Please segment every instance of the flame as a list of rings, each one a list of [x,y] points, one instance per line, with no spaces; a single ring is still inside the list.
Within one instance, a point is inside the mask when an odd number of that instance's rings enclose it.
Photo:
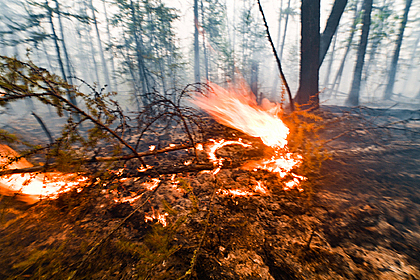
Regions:
[[[71,173],[70,174],[66,174],[59,172],[47,172],[43,174],[33,173],[17,174],[5,175],[0,177],[0,190],[11,195],[15,193],[29,196],[27,200],[28,202],[33,203],[42,198],[48,197],[53,199],[57,198],[60,193],[66,192],[75,188],[81,183],[89,179],[86,177]],[[18,153],[6,145],[0,145],[0,165],[3,165],[7,163],[9,158],[19,157]],[[32,167],[33,165],[23,158],[5,167],[9,169],[16,169]]]
[[[166,217],[170,215],[166,212],[162,214],[158,212],[160,211],[155,211],[153,207],[152,208],[152,215],[145,215],[145,222],[147,222],[157,220],[158,223],[162,224],[163,227],[166,227],[167,225]]]
[[[159,184],[161,180],[157,178],[152,178],[152,181],[150,182],[146,182],[142,184],[148,191],[153,191]]]
[[[217,158],[216,155],[216,151],[221,148],[228,145],[240,145],[244,147],[250,147],[251,145],[244,143],[243,143],[241,138],[240,138],[236,141],[232,140],[228,140],[222,139],[218,141],[211,139],[209,140],[214,143],[210,145],[209,146],[208,157],[211,162],[213,163],[216,168],[212,173],[215,175],[220,171],[223,165],[224,158]]]
[[[281,106],[278,104],[273,104],[267,100],[263,103],[265,108],[258,106],[252,93],[243,86],[239,88],[231,88],[227,90],[213,83],[209,82],[214,91],[205,96],[201,95],[195,98],[194,103],[209,113],[220,123],[239,130],[251,136],[261,138],[264,144],[271,147],[276,147],[283,148],[287,143],[287,137],[289,130],[277,114],[281,112]]]
[[[289,133],[289,129],[280,118],[282,111],[280,104],[270,102],[263,98],[261,106],[257,104],[255,97],[246,84],[243,79],[239,79],[238,85],[229,85],[229,89],[225,89],[213,83],[209,82],[210,86],[213,90],[206,95],[197,95],[193,102],[211,115],[220,123],[239,130],[251,136],[260,138],[265,145],[273,148],[273,155],[269,158],[258,161],[250,162],[243,168],[267,170],[278,174],[280,178],[285,178],[288,174],[293,177],[292,181],[287,182],[284,187],[285,191],[296,187],[300,192],[300,182],[307,178],[290,172],[301,165],[303,161],[302,156],[289,151],[287,138]],[[216,142],[209,153],[208,151],[209,158],[217,167],[213,173],[216,174],[220,170],[223,160],[215,157],[215,152],[219,147]],[[222,139],[220,142],[222,145],[226,141]]]
[[[228,189],[230,190],[219,189],[216,193],[216,194],[221,195],[228,196],[226,195],[236,196],[234,197],[243,196],[250,196],[254,195],[254,193],[249,191],[237,189]]]
[[[114,198],[114,202],[119,203],[124,203],[128,202],[128,203],[132,204],[142,197],[144,194],[143,192],[142,194],[129,197],[118,198]]]
[[[268,194],[268,190],[264,184],[261,181],[257,181],[257,183],[254,187],[254,191],[262,194]]]

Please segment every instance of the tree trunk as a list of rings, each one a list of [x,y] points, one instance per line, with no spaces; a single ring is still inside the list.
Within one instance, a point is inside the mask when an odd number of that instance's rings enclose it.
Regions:
[[[118,93],[118,86],[115,75],[116,75],[114,59],[114,53],[112,48],[111,46],[109,50],[110,52],[110,58],[112,73],[111,75],[113,83],[113,87]],[[106,24],[108,44],[110,45],[112,44],[111,39],[109,24],[108,14],[107,13],[106,4],[105,0],[101,1],[103,2],[104,12]]]
[[[412,2],[412,0],[406,0],[406,3],[403,16],[396,43],[396,47],[393,54],[391,66],[388,77],[388,81],[383,98],[387,100],[388,100],[392,97],[396,74],[397,70],[399,55],[402,43],[404,32],[408,17],[409,10],[411,6]]]
[[[200,68],[199,49],[199,42],[198,37],[199,33],[198,26],[198,0],[194,0],[194,79],[196,83],[200,83]]]
[[[134,65],[131,60],[129,55],[130,47],[126,37],[124,33],[123,35],[125,46],[126,53],[125,56],[122,49],[121,52],[123,56],[128,67],[128,69],[132,78],[133,87],[134,91],[134,96],[136,100],[136,103],[138,112],[140,112],[141,106],[139,98],[140,91],[137,79],[138,80],[134,72]]]
[[[130,4],[131,8],[133,29],[133,34],[135,41],[136,47],[136,51],[135,49],[137,59],[138,69],[141,87],[142,87],[142,99],[143,105],[147,105],[148,103],[148,98],[147,94],[149,90],[148,85],[145,68],[143,57],[143,45],[140,38],[141,34],[138,34],[137,25],[141,23],[137,19],[135,7],[133,0],[131,0]]]
[[[352,86],[348,97],[345,103],[348,106],[359,106],[359,94],[360,90],[361,78],[365,57],[367,44],[371,20],[372,0],[364,0],[363,6],[363,10],[362,31],[360,42],[358,47],[356,64],[353,76]]]
[[[208,57],[207,50],[205,42],[205,34],[203,30],[202,34],[203,42],[202,41],[203,47],[203,51],[204,57],[206,81],[209,81],[209,62]],[[204,8],[203,1],[201,0],[201,17],[203,23],[204,21]]]
[[[281,0],[280,3],[280,9],[278,25],[278,32],[277,36],[276,49],[279,50],[280,44],[281,34],[281,30],[282,14],[283,0]],[[275,76],[272,88],[272,94],[273,98],[275,96],[277,92],[278,78],[276,77]],[[276,69],[274,70],[277,74],[279,70],[275,62],[274,68]]]
[[[63,80],[67,83],[68,83],[68,79],[65,71],[63,62],[61,57],[61,53],[58,41],[59,41],[55,28],[53,21],[53,10],[49,5],[48,0],[45,3],[47,11],[49,21],[52,33],[52,36],[56,50],[57,58],[62,76]],[[75,99],[74,96],[73,97],[71,93],[67,88],[67,95],[68,99],[72,102],[73,106],[77,104]]]
[[[359,12],[357,5],[358,4],[358,0],[354,3],[354,16],[349,37],[347,40],[347,44],[344,55],[341,61],[339,68],[332,84],[332,88],[334,92],[335,92],[334,97],[336,97],[336,94],[339,89],[339,87],[341,80],[342,75],[347,57],[351,49],[351,47],[357,24]]]
[[[54,0],[54,1],[56,5],[56,12],[59,24],[60,31],[61,35],[61,42],[66,63],[67,72],[68,78],[69,83],[72,84],[72,81],[73,73],[71,64],[66,45],[64,35],[64,28],[62,22],[60,9],[59,4],[57,0]]]
[[[342,15],[347,4],[347,0],[335,0],[332,10],[329,17],[327,21],[326,27],[321,35],[320,41],[319,62],[319,67],[320,67],[324,59],[330,45],[332,38],[336,32],[338,26]]]
[[[279,56],[280,60],[282,59],[283,52],[285,44],[286,35],[287,31],[288,22],[290,11],[290,6],[291,0],[289,0],[288,3],[287,11],[285,21],[284,31],[283,34],[282,43]]]
[[[258,63],[255,61],[253,61],[251,67],[251,81],[250,86],[251,90],[256,98],[257,98],[257,102],[260,103],[258,92]]]
[[[95,46],[93,45],[91,33],[91,27],[89,24],[85,24],[84,26],[87,36],[86,36],[90,47],[91,55],[91,59],[93,63],[94,67],[94,71],[96,79],[95,82],[96,83],[101,84],[99,76],[98,64],[96,60],[96,53]],[[85,4],[83,7],[83,11],[85,16],[86,15],[87,17],[86,3]]]
[[[110,80],[109,75],[107,64],[105,58],[99,31],[96,18],[95,11],[92,0],[90,0],[90,1],[89,5],[92,12],[92,18],[96,33],[97,37],[98,47],[99,45],[99,51],[101,59],[102,64],[102,68],[104,72],[105,79],[105,83],[107,84],[109,91],[112,91],[112,88]]]
[[[319,74],[319,53],[320,35],[319,31],[320,27],[320,0],[302,0],[301,9],[301,59],[299,83],[299,87],[295,99],[296,102],[301,105],[305,105],[304,107],[318,108],[319,106],[318,86]]]

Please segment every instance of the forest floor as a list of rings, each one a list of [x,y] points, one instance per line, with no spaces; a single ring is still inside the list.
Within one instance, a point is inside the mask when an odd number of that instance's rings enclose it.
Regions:
[[[304,191],[284,191],[277,176],[264,171],[249,171],[238,168],[222,169],[215,179],[211,174],[200,172],[177,174],[178,184],[170,176],[162,177],[158,188],[153,191],[145,189],[147,178],[129,178],[114,184],[111,191],[100,188],[85,188],[80,194],[76,191],[64,194],[55,200],[42,200],[32,205],[19,202],[16,198],[4,196],[0,198],[0,279],[335,279],[420,279],[420,158],[419,111],[358,108],[354,109],[326,106],[322,108],[330,120],[339,117],[339,122],[332,121],[320,134],[323,139],[332,139],[327,146],[330,157],[303,185]],[[252,157],[258,150],[245,151],[240,147],[225,147],[218,155],[240,161]],[[243,196],[227,195],[218,190],[241,189],[251,191],[256,182],[263,182],[269,192]],[[167,224],[165,228],[156,218],[145,222],[145,217],[165,214]],[[232,129],[218,127],[213,133],[222,137],[232,133]],[[130,202],[124,202],[124,197],[137,197]]]

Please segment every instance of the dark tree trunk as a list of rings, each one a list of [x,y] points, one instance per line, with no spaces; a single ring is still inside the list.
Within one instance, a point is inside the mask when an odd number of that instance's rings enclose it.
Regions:
[[[351,89],[348,97],[345,103],[349,106],[359,106],[359,94],[360,90],[361,78],[365,57],[371,20],[372,0],[364,0],[363,8],[362,32],[357,54],[357,59],[355,68],[353,78]]]
[[[319,62],[319,67],[320,67],[324,59],[330,45],[332,38],[336,32],[338,26],[342,15],[347,4],[347,0],[335,0],[331,13],[327,21],[326,27],[321,35],[320,41]]]
[[[318,85],[319,75],[319,52],[320,36],[319,32],[320,26],[320,0],[302,0],[301,9],[301,56],[299,86],[295,99],[298,104],[313,108],[319,107]]]
[[[402,43],[404,32],[408,17],[409,10],[411,6],[412,2],[412,0],[406,0],[406,4],[403,17],[399,31],[396,43],[396,47],[393,54],[391,66],[388,77],[388,81],[383,98],[385,99],[389,99],[393,96],[393,91],[397,69],[399,57],[399,55]]]
[[[194,79],[196,83],[200,83],[200,70],[199,51],[199,42],[198,37],[199,33],[198,28],[198,0],[194,0]]]

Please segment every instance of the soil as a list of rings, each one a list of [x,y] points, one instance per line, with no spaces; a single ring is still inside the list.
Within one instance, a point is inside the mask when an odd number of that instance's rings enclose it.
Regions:
[[[328,141],[329,159],[323,162],[320,170],[309,174],[302,193],[296,190],[284,191],[282,185],[284,181],[266,171],[251,171],[234,168],[223,169],[215,176],[205,172],[186,172],[177,174],[175,179],[169,175],[162,176],[158,187],[153,190],[149,189],[151,178],[135,174],[125,180],[117,179],[106,187],[100,184],[64,194],[55,200],[43,200],[31,205],[17,201],[14,197],[3,196],[0,201],[2,222],[0,229],[0,279],[113,279],[420,279],[420,155],[418,111],[323,107],[326,124],[320,138]],[[256,139],[249,138],[245,141],[255,141],[257,148],[246,151],[241,147],[231,146],[222,149],[217,155],[227,158],[226,162],[244,161],[255,156],[261,146]],[[216,126],[211,137],[235,137],[231,129]],[[245,189],[254,195],[240,196],[225,195],[220,190]],[[146,221],[146,217],[167,213],[165,228],[156,218]],[[268,188],[267,194],[252,191],[258,181]],[[149,161],[159,161],[159,156]]]

